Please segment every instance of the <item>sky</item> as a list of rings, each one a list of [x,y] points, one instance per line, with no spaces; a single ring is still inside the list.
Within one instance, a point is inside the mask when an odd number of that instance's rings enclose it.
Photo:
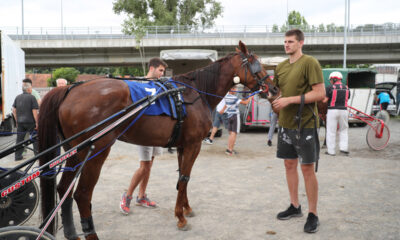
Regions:
[[[107,27],[120,26],[126,16],[122,15],[116,15],[112,10],[112,0],[0,0],[0,27],[21,27],[22,19],[22,1],[24,2],[24,28],[36,28],[40,27],[47,28],[59,28],[61,25],[61,1],[62,3],[63,27]],[[220,0],[224,8],[224,15],[216,20],[216,25],[266,25],[271,26],[274,24],[281,25],[286,21],[288,11],[296,10],[303,16],[310,25],[328,24],[333,23],[336,25],[344,25],[345,0],[232,0]],[[400,0],[350,0],[350,25],[375,24],[379,24],[391,22],[400,24]]]

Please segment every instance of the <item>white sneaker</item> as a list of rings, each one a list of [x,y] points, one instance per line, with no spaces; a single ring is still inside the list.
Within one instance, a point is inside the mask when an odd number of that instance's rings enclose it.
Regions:
[[[212,140],[209,138],[205,138],[203,141],[207,144],[212,145],[213,144],[213,140]]]

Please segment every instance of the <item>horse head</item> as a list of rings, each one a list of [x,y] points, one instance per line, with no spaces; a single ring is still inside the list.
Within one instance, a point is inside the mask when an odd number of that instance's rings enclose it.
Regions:
[[[280,93],[279,88],[277,88],[268,74],[262,65],[259,61],[257,55],[253,54],[249,52],[245,44],[241,41],[239,41],[239,48],[235,48],[237,53],[240,58],[239,64],[236,65],[235,76],[233,80],[235,84],[240,82],[246,86],[253,91],[261,90],[262,92],[260,94],[262,98],[278,97]]]

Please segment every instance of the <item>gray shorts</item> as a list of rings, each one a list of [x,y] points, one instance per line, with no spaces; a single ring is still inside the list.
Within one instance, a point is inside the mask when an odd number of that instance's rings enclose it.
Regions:
[[[151,161],[152,159],[152,157],[158,156],[162,154],[162,147],[144,146],[138,145],[139,159],[141,161]]]
[[[228,123],[227,114],[223,113],[225,114],[220,114],[219,112],[215,111],[213,113],[213,124],[212,122],[213,127],[215,127],[219,128],[221,124],[221,122],[222,122],[226,130],[228,127]]]
[[[319,158],[320,147],[317,129],[311,128],[305,128],[301,131],[299,140],[297,138],[297,129],[290,129],[279,127],[278,136],[277,153],[277,157],[284,159],[299,159],[300,164],[311,164],[316,162]]]

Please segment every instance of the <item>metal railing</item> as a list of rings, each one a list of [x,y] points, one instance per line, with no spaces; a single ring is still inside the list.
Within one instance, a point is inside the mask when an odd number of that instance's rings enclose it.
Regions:
[[[284,31],[279,31],[271,25],[252,25],[232,26],[215,26],[207,29],[184,26],[152,26],[146,27],[144,38],[189,38],[193,37],[206,38],[256,37],[283,36]],[[124,34],[121,26],[111,26],[109,27],[66,27],[62,28],[50,27],[36,27],[24,28],[24,36],[20,27],[0,27],[1,30],[15,40],[58,40],[63,39],[67,40],[82,39],[131,39],[135,36]],[[348,32],[348,36],[395,35],[400,35],[400,24],[387,24],[383,25],[375,25],[351,26]],[[327,30],[322,30],[314,26],[299,26],[304,32],[306,36],[344,36],[343,27],[338,26],[332,27]],[[290,26],[291,29],[297,26]]]

